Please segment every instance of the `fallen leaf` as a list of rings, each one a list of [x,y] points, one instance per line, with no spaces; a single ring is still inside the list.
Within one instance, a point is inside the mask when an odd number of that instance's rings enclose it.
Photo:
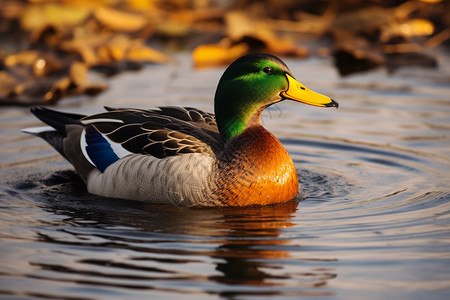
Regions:
[[[47,75],[55,74],[62,71],[64,67],[64,66],[63,62],[50,52],[51,53],[48,53],[42,54],[37,57],[33,63],[33,74],[38,77],[49,76]]]
[[[53,25],[45,25],[45,26],[37,28],[31,32],[30,38],[30,42],[35,45],[39,45],[39,46],[43,45],[47,46],[51,48],[59,47],[60,43],[66,38],[64,32],[66,35],[70,35],[63,31],[61,27],[57,27]]]
[[[226,26],[225,35],[233,41],[237,41],[242,39],[246,36],[250,36],[254,35],[259,30],[255,24],[255,23],[250,20],[247,15],[242,12],[238,11],[231,11],[226,13],[225,18]]]
[[[61,25],[74,26],[82,22],[90,15],[90,11],[84,8],[58,4],[54,3],[47,3],[43,4],[38,4],[26,6],[20,20],[21,27],[25,30],[30,31],[34,29],[50,25],[61,26]]]
[[[124,12],[111,8],[105,7],[101,7],[96,10],[94,14],[96,19],[102,24],[112,29],[117,31],[132,32],[140,30],[144,28],[148,24],[147,20],[144,16],[137,14],[132,13]]]
[[[344,31],[335,30],[333,33],[336,46],[333,53],[335,64],[341,76],[345,76],[353,73],[366,71],[385,64],[385,60],[380,50],[375,48],[367,39],[352,34]]]
[[[246,43],[241,43],[236,45],[232,46],[216,44],[205,45],[201,45],[195,48],[192,54],[193,61],[196,68],[201,68],[222,65],[226,65],[232,62],[241,56],[248,52],[249,48]]]
[[[77,86],[81,86],[85,84],[86,84],[86,75],[88,71],[88,69],[87,65],[81,62],[74,62],[71,66],[69,72],[69,77],[72,83]]]
[[[45,102],[55,102],[61,98],[66,94],[68,94],[67,92],[69,89],[71,84],[71,80],[67,77],[63,77],[55,82],[53,82],[53,84],[49,91],[45,93],[45,94],[42,99]]]
[[[390,23],[382,27],[382,32],[380,37],[380,41],[387,42],[396,37],[401,37],[405,39],[408,39],[415,36],[419,36],[432,35],[434,32],[434,25],[430,21],[423,19],[413,19],[402,22],[396,22]]]
[[[353,11],[346,12],[337,16],[335,20],[331,23],[330,29],[335,30],[347,31],[353,33],[365,31],[375,30],[381,26],[385,25],[393,21],[395,17],[394,10],[380,8],[378,7],[371,7]]]
[[[17,83],[17,79],[16,78],[5,71],[0,71],[0,99],[5,99],[11,97],[12,94]]]
[[[272,29],[266,24],[268,23],[261,20],[252,20],[242,12],[232,11],[227,13],[225,17],[226,25],[226,35],[235,43],[243,42],[249,39],[255,44],[254,48],[263,48],[261,49],[253,49],[259,51],[264,51],[279,55],[291,55],[299,57],[304,57],[308,55],[306,48],[296,46],[292,40],[285,38],[278,37]]]
[[[99,51],[98,49],[99,53],[104,50],[104,56],[108,55],[110,60],[117,61],[121,61],[125,59],[126,59],[126,54],[131,45],[131,41],[127,36],[123,35],[119,34],[121,35],[116,35],[111,38],[105,45],[100,46]]]
[[[96,95],[106,89],[107,85],[101,82],[94,83],[88,80],[88,67],[86,64],[79,62],[74,62],[71,66],[69,73],[69,77],[71,84],[74,88],[73,94],[81,94]]]
[[[99,58],[97,49],[102,45],[106,44],[110,40],[110,35],[106,34],[84,34],[86,35],[75,36],[73,39],[64,41],[59,45],[60,50],[70,53],[76,54],[80,56],[83,61],[89,66],[94,66],[105,63],[109,62],[111,61],[106,62]]]
[[[7,56],[4,60],[4,64],[9,67],[11,67],[20,64],[28,65],[32,65],[39,55],[39,52],[36,50],[30,50],[28,51],[24,51],[14,54]]]
[[[170,60],[170,58],[161,52],[151,48],[143,44],[143,41],[135,41],[133,45],[129,49],[125,58],[130,61],[136,62],[147,63],[145,62],[152,63],[168,63]]]
[[[423,19],[413,19],[407,21],[400,25],[402,33],[408,36],[413,36],[430,35],[434,33],[434,26],[430,21]]]

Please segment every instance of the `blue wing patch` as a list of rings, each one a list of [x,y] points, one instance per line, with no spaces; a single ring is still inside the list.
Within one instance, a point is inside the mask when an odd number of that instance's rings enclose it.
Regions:
[[[113,150],[110,144],[96,129],[91,126],[87,126],[85,130],[86,151],[89,157],[96,167],[99,170],[103,173],[106,168],[110,165],[120,159]]]

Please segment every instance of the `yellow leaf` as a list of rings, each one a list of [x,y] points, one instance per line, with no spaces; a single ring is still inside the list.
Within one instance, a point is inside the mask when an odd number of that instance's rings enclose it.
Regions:
[[[157,10],[156,1],[150,0],[127,0],[128,7],[129,7],[132,9],[134,9],[142,11],[152,11]]]
[[[163,63],[166,63],[170,61],[169,57],[164,54],[161,52],[144,45],[138,45],[131,47],[128,51],[127,56],[128,60],[138,62]]]
[[[403,34],[407,36],[413,36],[430,35],[434,33],[434,26],[430,21],[423,19],[413,19],[408,21],[401,25],[400,24],[400,28]]]
[[[385,42],[390,40],[392,37],[401,36],[407,38],[409,38],[413,36],[417,36],[430,35],[434,33],[434,25],[430,21],[423,19],[411,19],[413,20],[408,20],[402,23],[393,23],[388,25],[390,26],[385,26],[380,37],[381,40]]]
[[[193,58],[195,68],[201,68],[222,65],[226,65],[232,62],[236,59],[245,54],[248,50],[248,45],[244,43],[241,43],[230,47],[217,44],[201,45],[194,49],[192,56]]]
[[[104,7],[100,7],[95,12],[95,16],[98,21],[104,25],[114,30],[120,31],[131,32],[140,30],[144,28],[148,23],[145,17],[141,15],[132,13],[124,12],[115,9]]]
[[[47,3],[48,4],[26,6],[25,10],[22,15],[20,20],[22,28],[26,30],[32,30],[43,26],[52,25],[56,26],[65,25],[69,25],[71,26],[79,24],[85,20],[90,14],[89,10],[83,8]]]
[[[127,50],[131,47],[132,43],[128,37],[124,35],[120,34],[121,35],[116,35],[108,42],[107,46],[109,53],[109,54],[113,60],[118,61],[124,60],[126,55]]]
[[[29,51],[24,51],[14,54],[7,56],[4,60],[5,65],[9,67],[20,64],[28,65],[32,65],[38,57],[39,56],[39,52],[35,50],[27,50]]]

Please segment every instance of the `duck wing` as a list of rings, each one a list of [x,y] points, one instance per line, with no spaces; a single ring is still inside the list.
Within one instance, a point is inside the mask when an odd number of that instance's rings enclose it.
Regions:
[[[128,109],[119,109],[107,108],[107,112],[85,117],[79,120],[86,126],[86,138],[88,139],[97,133],[102,135],[112,142],[119,145],[128,152],[149,155],[159,158],[189,153],[202,153],[214,156],[223,146],[224,142],[218,131],[214,116],[208,113],[192,108],[170,107],[162,107],[154,110]]]
[[[47,124],[51,126],[37,134],[46,140],[78,169],[77,164],[83,175],[87,174],[90,168],[85,162],[103,172],[110,165],[130,154],[138,154],[152,156],[158,159],[192,153],[200,153],[215,158],[217,153],[224,147],[224,141],[218,132],[217,126],[213,115],[194,108],[166,107],[150,110],[139,109],[109,108],[105,112],[87,116],[60,112],[40,107],[32,109],[33,114]],[[85,158],[80,160],[80,156]],[[27,132],[32,133],[29,129]]]

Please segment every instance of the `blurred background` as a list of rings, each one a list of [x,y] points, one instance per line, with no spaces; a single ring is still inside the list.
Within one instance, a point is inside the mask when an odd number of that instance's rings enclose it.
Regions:
[[[266,52],[283,57],[304,58],[314,56],[331,56],[340,75],[345,76],[377,68],[384,68],[393,73],[402,66],[437,67],[439,53],[448,53],[450,42],[450,1],[432,0],[393,0],[389,1],[373,0],[368,1],[352,0],[337,1],[329,0],[163,0],[27,0],[0,0],[0,104],[25,105],[53,103],[67,95],[82,94],[96,95],[107,88],[106,77],[123,71],[140,69],[144,64],[173,64],[176,53],[189,51],[194,68],[204,68],[226,65],[241,55],[253,52]],[[90,70],[100,74],[100,79],[92,80],[88,75]]]

